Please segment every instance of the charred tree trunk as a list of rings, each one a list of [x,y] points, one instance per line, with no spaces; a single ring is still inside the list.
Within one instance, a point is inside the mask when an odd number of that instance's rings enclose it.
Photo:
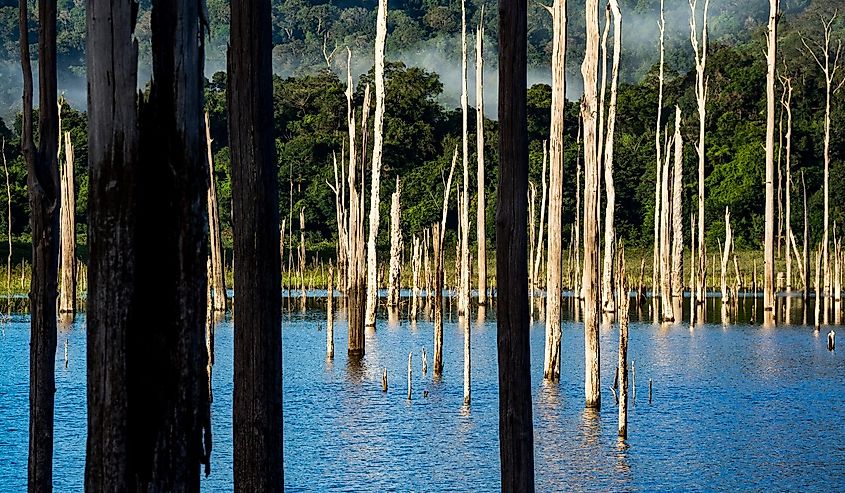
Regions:
[[[233,0],[231,4],[231,29],[228,72],[229,135],[232,152],[235,254],[235,287],[238,297],[235,319],[235,349],[233,431],[234,435],[234,491],[280,491],[284,490],[283,455],[282,361],[280,279],[278,190],[273,132],[271,56],[271,8],[269,0],[250,1]]]
[[[54,429],[55,360],[57,339],[56,307],[59,247],[59,172],[57,159],[59,136],[56,65],[56,23],[57,9],[55,0],[38,0],[38,17],[40,24],[38,33],[39,107],[38,128],[39,136],[37,149],[34,142],[33,125],[33,78],[30,58],[27,2],[19,1],[21,64],[24,84],[23,95],[21,144],[22,152],[27,164],[27,182],[31,212],[32,248],[32,263],[30,297],[31,318],[30,337],[29,433],[28,488],[30,492],[52,490],[53,433]]]
[[[500,162],[496,224],[497,228],[497,289],[499,400],[499,423],[501,478],[502,492],[534,492],[533,432],[528,315],[526,221],[526,200],[528,177],[528,144],[526,106],[527,92],[527,4],[525,0],[499,0],[499,115],[500,129],[499,150]]]

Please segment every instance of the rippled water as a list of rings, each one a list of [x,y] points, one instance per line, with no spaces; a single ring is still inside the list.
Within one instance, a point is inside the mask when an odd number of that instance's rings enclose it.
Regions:
[[[824,332],[817,337],[810,328],[790,326],[768,329],[746,324],[709,324],[691,329],[688,323],[658,326],[644,321],[632,324],[629,357],[636,365],[637,396],[630,409],[628,442],[620,445],[616,435],[616,408],[610,387],[617,356],[618,332],[614,326],[601,329],[603,408],[597,415],[583,408],[583,328],[575,322],[564,323],[562,382],[548,387],[541,382],[544,329],[540,321],[531,330],[537,490],[542,491],[766,490],[827,491],[842,488],[845,477],[845,363],[842,352],[827,352]],[[491,491],[499,488],[496,339],[494,315],[473,326],[473,398],[470,410],[462,408],[462,335],[455,321],[445,323],[444,378],[437,384],[421,372],[421,348],[425,346],[432,366],[432,323],[379,320],[376,331],[368,331],[363,367],[347,366],[345,321],[341,317],[336,326],[336,356],[334,362],[325,361],[324,311],[316,309],[284,316],[285,480],[289,491]],[[55,491],[81,491],[83,482],[85,435],[85,346],[84,319],[60,333],[57,359],[56,436],[54,476]],[[0,491],[25,491],[27,451],[28,318],[20,317],[5,325],[0,345]],[[214,380],[212,474],[201,482],[205,491],[231,491],[232,323],[227,319],[217,326]],[[413,351],[413,399],[406,400],[407,352]],[[381,368],[388,368],[390,391],[381,393]],[[64,368],[64,341],[68,340],[69,366]],[[648,403],[648,379],[653,379],[653,401]]]

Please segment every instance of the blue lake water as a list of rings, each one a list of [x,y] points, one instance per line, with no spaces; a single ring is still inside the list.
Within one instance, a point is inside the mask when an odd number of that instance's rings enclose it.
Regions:
[[[820,336],[802,325],[767,328],[749,324],[661,325],[638,321],[631,325],[629,357],[636,365],[636,400],[631,402],[627,443],[617,441],[617,410],[610,387],[617,358],[618,330],[614,325],[601,329],[602,410],[599,414],[583,410],[584,353],[582,325],[571,321],[564,324],[561,383],[549,386],[542,382],[544,328],[540,320],[531,329],[536,481],[538,491],[735,491],[740,490],[829,491],[844,488],[845,467],[845,351],[828,352],[824,328]],[[283,316],[284,378],[285,480],[288,491],[496,491],[499,487],[496,327],[492,311],[482,323],[473,315],[472,407],[462,407],[463,336],[455,320],[445,322],[444,375],[440,383],[421,373],[421,349],[425,347],[432,367],[432,323],[380,320],[375,331],[367,331],[366,356],[360,368],[346,364],[346,326],[342,314],[337,315],[334,362],[325,360],[325,313],[318,308]],[[84,316],[72,326],[61,331],[57,353],[54,479],[55,491],[82,491],[86,427]],[[4,325],[0,341],[0,492],[26,491],[29,318],[20,315]],[[231,319],[217,324],[212,416],[214,439],[211,475],[201,481],[204,491],[232,490],[231,420],[233,333]],[[407,401],[407,353],[413,352],[413,399]],[[389,391],[381,393],[381,371],[388,369]],[[653,381],[653,400],[648,403],[648,379]],[[64,364],[64,343],[68,342],[68,368]]]

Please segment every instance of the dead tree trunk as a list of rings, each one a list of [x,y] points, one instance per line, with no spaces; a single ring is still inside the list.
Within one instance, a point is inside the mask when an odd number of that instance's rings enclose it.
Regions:
[[[413,236],[412,245],[412,286],[410,320],[417,321],[420,299],[419,277],[420,273],[420,242],[418,236]]]
[[[767,75],[766,79],[767,115],[765,153],[765,210],[764,243],[764,311],[774,315],[774,254],[775,250],[774,243],[775,228],[774,205],[775,198],[774,184],[775,164],[774,159],[775,79],[777,47],[778,0],[769,0],[770,8],[767,36]]]
[[[55,378],[54,374],[57,338],[56,308],[59,244],[59,182],[58,157],[59,131],[57,99],[56,54],[56,24],[57,8],[55,0],[38,0],[39,29],[38,33],[39,107],[38,128],[39,136],[37,149],[34,142],[33,127],[33,78],[30,58],[27,2],[19,1],[19,15],[21,62],[24,83],[22,116],[21,149],[27,164],[27,182],[31,210],[32,248],[32,275],[30,291],[31,324],[30,351],[28,488],[30,492],[52,490],[52,474]]]
[[[389,285],[388,306],[393,307],[399,306],[400,291],[401,285],[401,261],[403,246],[402,234],[400,224],[400,181],[397,175],[395,192],[391,195],[391,218],[390,222],[391,240],[391,249],[389,279]]]
[[[783,88],[783,94],[781,100],[781,104],[787,115],[786,143],[785,156],[785,222],[786,254],[786,288],[787,292],[791,292],[793,287],[792,280],[792,255],[790,252],[790,245],[794,245],[794,241],[791,223],[791,197],[792,189],[791,166],[792,124],[791,102],[792,96],[792,91],[791,78],[782,75],[781,80]]]
[[[215,312],[225,312],[227,303],[223,257],[223,249],[220,230],[220,225],[218,201],[216,191],[216,182],[212,154],[212,141],[210,133],[209,118],[207,111],[205,117],[205,131],[207,160],[209,172],[208,198],[209,238],[211,258],[211,278],[213,297],[213,303],[212,307]]]
[[[682,114],[679,106],[676,106],[675,119],[674,154],[674,160],[672,192],[672,250],[671,289],[676,307],[683,298],[683,251],[684,247],[683,228],[683,142],[681,131]],[[674,315],[675,322],[679,322],[681,318],[680,310],[675,310],[679,312]]]
[[[59,312],[67,315],[70,322],[74,319],[76,310],[76,293],[77,289],[76,282],[76,233],[75,213],[74,152],[70,132],[64,134],[65,159],[60,171],[61,183],[60,222],[61,242],[59,308]]]
[[[546,287],[545,347],[544,358],[544,379],[551,381],[558,381],[560,377],[561,325],[561,284],[562,249],[563,181],[565,101],[566,84],[565,73],[567,17],[566,16],[566,0],[555,0],[550,10],[553,25],[552,50],[552,92],[549,145],[549,203]]]
[[[614,248],[616,243],[615,234],[615,188],[613,176],[614,140],[617,107],[617,92],[619,76],[619,68],[621,48],[621,12],[617,0],[610,0],[608,4],[610,10],[613,15],[613,52],[610,99],[608,111],[606,132],[604,145],[604,178],[607,198],[606,202],[604,222],[604,260],[602,285],[604,286],[603,293],[604,313],[612,313],[616,311],[614,299],[613,278],[614,259],[615,255]]]
[[[655,180],[655,193],[653,239],[652,291],[652,297],[657,296],[660,257],[659,253],[661,205],[661,170],[663,162],[662,155],[662,147],[660,139],[662,131],[663,93],[664,81],[664,37],[665,33],[664,0],[660,1],[660,18],[658,25],[660,33],[659,42],[658,100],[655,132],[656,169]]]
[[[383,129],[385,105],[384,83],[384,55],[387,30],[387,0],[379,0],[377,15],[375,49],[375,107],[373,153],[372,158],[369,227],[367,247],[367,290],[365,323],[367,327],[375,326],[378,293],[376,240],[378,233],[380,216],[379,212],[380,198],[380,176],[383,152]]]
[[[484,120],[483,65],[484,9],[482,5],[481,16],[476,32],[476,132],[477,176],[477,251],[478,273],[478,303],[481,307],[487,304],[487,264],[486,241],[486,210],[485,187],[484,150]]]
[[[725,240],[724,249],[722,253],[721,270],[720,278],[721,294],[723,303],[729,299],[729,295],[727,285],[727,270],[732,244],[732,232],[730,224],[730,213],[728,208],[726,206],[725,213]],[[739,293],[735,293],[736,296]]]
[[[598,55],[598,0],[586,0],[586,49],[584,61],[581,68],[584,81],[584,97],[581,109],[581,114],[584,124],[584,161],[585,175],[584,198],[584,259],[583,282],[585,299],[584,306],[585,352],[585,400],[587,408],[599,408],[601,403],[600,385],[599,346],[599,322],[600,290],[598,284],[598,278],[600,273],[599,250],[599,199],[598,195],[600,170],[598,161],[596,132],[597,96],[596,92]]]
[[[691,36],[691,42],[695,57],[696,75],[696,87],[695,91],[699,118],[699,137],[696,146],[698,157],[698,209],[697,226],[698,254],[696,282],[696,303],[703,306],[705,290],[705,261],[706,263],[704,224],[705,217],[704,202],[705,140],[705,130],[707,87],[705,76],[707,53],[707,16],[709,5],[709,0],[704,0],[703,21],[700,44],[698,38],[696,15],[697,17],[696,5],[698,0],[689,0],[691,12],[690,20]],[[703,323],[703,319],[698,321]]]
[[[500,162],[496,224],[497,228],[497,289],[499,400],[499,434],[502,492],[534,492],[534,457],[528,314],[526,231],[526,198],[528,177],[528,145],[526,108],[527,66],[527,4],[525,0],[499,0],[499,115],[500,129],[499,150]]]
[[[348,325],[348,355],[356,359],[363,357],[365,349],[364,331],[366,294],[365,289],[365,266],[363,236],[363,199],[359,193],[356,176],[357,171],[356,126],[353,98],[354,92],[351,71],[351,51],[348,51],[347,68],[347,112],[349,143],[348,187],[349,191],[348,224],[348,256],[346,288]],[[364,107],[366,113],[367,102]]]
[[[466,6],[466,1],[462,0],[462,20],[461,24],[462,32],[461,38],[462,52],[461,64],[462,76],[462,93],[461,97],[462,117],[462,137],[463,186],[459,201],[460,229],[460,273],[458,285],[458,293],[459,299],[458,310],[459,316],[465,317],[460,320],[465,341],[464,347],[465,373],[465,393],[464,397],[465,405],[469,403],[468,387],[470,352],[470,338],[471,326],[469,322],[470,275],[469,252],[469,161],[468,140],[468,95],[467,72]]]
[[[134,36],[135,14],[132,3],[92,0],[87,7],[87,46],[89,171],[89,265],[87,311],[87,435],[85,473],[85,491],[127,491],[132,484],[128,459],[128,335],[134,294],[135,254],[136,179],[139,147],[138,120],[135,95],[137,88],[137,47]]]
[[[629,330],[628,331],[629,319],[628,313],[629,309],[629,290],[626,277],[626,269],[624,249],[620,249],[619,256],[619,265],[617,277],[617,281],[619,305],[619,324],[620,328],[619,337],[619,347],[617,371],[619,376],[619,390],[618,427],[618,436],[623,439],[627,439],[627,431],[628,413],[627,409],[628,401],[628,385],[627,354]]]
[[[253,1],[233,0],[231,4],[231,32],[228,62],[229,135],[232,152],[235,255],[235,287],[238,297],[235,313],[234,428],[234,491],[282,491],[284,487],[283,457],[282,360],[280,289],[280,238],[276,227],[279,223],[276,165],[273,130],[271,63],[271,8],[269,0]]]
[[[334,267],[330,261],[328,269],[327,298],[327,311],[326,334],[326,355],[329,360],[333,359],[334,355],[334,273]]]
[[[457,162],[457,147],[453,154],[452,163],[444,191],[441,219],[439,224],[435,224],[433,231],[433,242],[435,270],[434,293],[434,377],[439,378],[442,374],[443,368],[442,357],[443,335],[443,300],[444,278],[444,244],[446,219],[454,170]]]

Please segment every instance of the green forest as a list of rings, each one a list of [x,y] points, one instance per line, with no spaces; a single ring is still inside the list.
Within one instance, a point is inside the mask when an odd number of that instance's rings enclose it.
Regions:
[[[351,48],[354,66],[371,66],[375,2],[284,0],[273,4],[274,81],[273,95],[281,216],[295,221],[304,207],[309,255],[330,255],[337,235],[333,191],[333,158],[341,159],[346,140],[346,47]],[[390,3],[387,45],[385,139],[381,198],[382,217],[389,215],[389,197],[397,174],[402,180],[402,226],[406,233],[416,233],[439,218],[445,177],[454,147],[460,143],[461,114],[448,97],[444,75],[399,59],[414,60],[408,53],[435,50],[454,60],[453,72],[460,66],[460,3],[442,0],[406,0]],[[762,244],[765,122],[765,3],[728,0],[712,4],[707,66],[708,94],[706,128],[706,241],[714,247],[724,235],[724,207],[729,207],[738,248],[756,249]],[[622,68],[616,136],[616,226],[619,236],[630,246],[646,246],[652,243],[655,168],[654,121],[657,109],[656,22],[659,3],[653,0],[624,1]],[[811,46],[821,39],[820,17],[830,17],[830,2],[784,1],[781,6],[779,76],[792,78],[792,126],[793,226],[802,237],[801,178],[806,182],[812,242],[821,238],[822,213],[824,78],[801,38]],[[673,115],[676,103],[683,111],[685,218],[692,212],[697,180],[696,162],[697,116],[686,1],[667,5],[667,74],[663,115]],[[225,245],[231,242],[231,198],[226,99],[226,73],[212,71],[224,65],[229,15],[226,0],[209,0],[208,9],[207,79],[205,101],[210,120],[215,171]],[[578,145],[579,58],[583,52],[583,7],[570,1],[567,71],[569,81],[564,182],[564,224],[574,223]],[[59,1],[59,92],[84,85],[85,3],[81,0]],[[11,186],[12,233],[24,243],[29,234],[25,163],[20,152],[20,114],[0,122]],[[20,91],[15,84],[18,50],[17,3],[0,1],[0,51],[4,108],[19,106]],[[76,152],[77,220],[81,242],[85,239],[87,199],[86,115],[83,108],[64,103],[62,127],[72,133]],[[551,89],[546,82],[532,85],[528,91],[531,180],[540,185],[543,141],[549,136]],[[845,217],[841,196],[845,193],[844,100],[838,92],[832,99],[831,170],[831,219],[840,225]],[[487,243],[494,245],[498,140],[494,101],[487,101],[486,139]],[[548,72],[552,19],[540,5],[529,6],[529,68],[537,73]],[[494,4],[484,10],[486,59],[495,65],[496,31]],[[149,1],[141,0],[138,27],[141,58],[144,65]],[[778,104],[780,185],[783,191],[785,113]],[[356,77],[355,107],[361,107],[365,87],[372,79],[372,69]],[[483,1],[468,1],[468,26],[481,21]],[[388,225],[382,220],[379,249],[388,249]],[[845,32],[842,21],[834,23],[834,49]],[[449,233],[454,234],[457,212],[450,210]],[[475,130],[475,111],[470,111],[470,132]]]

